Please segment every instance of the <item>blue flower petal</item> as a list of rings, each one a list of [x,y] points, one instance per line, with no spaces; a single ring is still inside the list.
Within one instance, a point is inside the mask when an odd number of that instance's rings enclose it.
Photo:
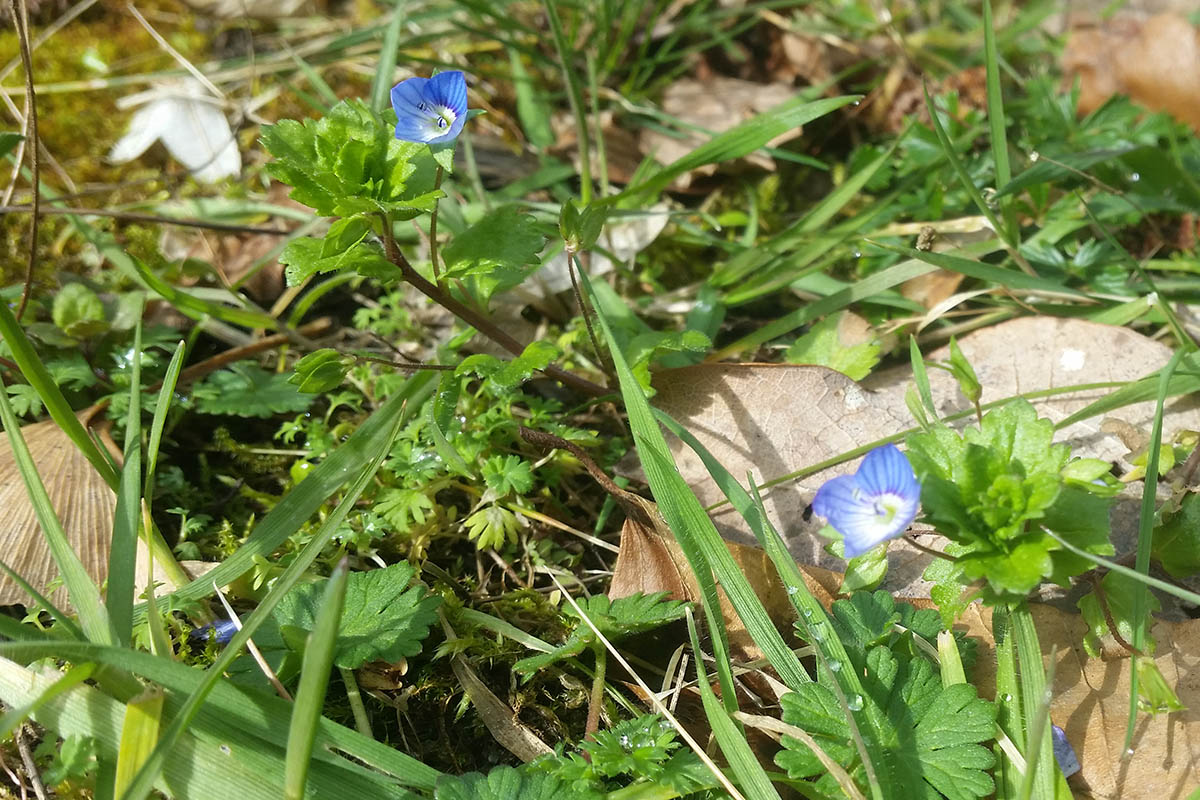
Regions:
[[[893,445],[885,445],[868,454],[855,475],[835,477],[821,487],[813,501],[813,509],[844,537],[844,556],[848,559],[862,554],[879,544],[904,532],[915,517],[919,508],[920,486],[905,456]]]
[[[397,116],[396,138],[409,141],[429,143],[450,142],[459,135],[466,121],[467,107],[466,83],[462,72],[452,71],[437,74],[432,78],[408,78],[391,89],[391,101]]]
[[[454,112],[456,118],[462,117],[467,112],[467,88],[464,74],[460,71],[448,71],[437,74],[430,79],[424,91],[427,97]]]
[[[904,454],[894,444],[886,444],[871,451],[864,459],[856,475],[861,486],[868,492],[875,495],[889,493],[907,497],[914,495],[919,496],[920,487],[912,468]]]

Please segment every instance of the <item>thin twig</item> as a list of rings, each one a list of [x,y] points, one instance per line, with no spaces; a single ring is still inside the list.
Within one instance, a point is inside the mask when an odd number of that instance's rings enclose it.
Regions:
[[[26,81],[26,113],[25,138],[32,145],[28,148],[31,170],[31,201],[30,245],[24,287],[21,300],[15,317],[19,322],[29,301],[37,260],[38,233],[40,214],[40,161],[38,151],[38,121],[28,29],[25,0],[10,0],[10,8],[14,19]]]
[[[132,4],[128,2],[127,9],[161,47],[180,65],[217,97],[225,99],[225,93],[214,84],[205,74],[189,61],[163,38]]]
[[[66,208],[53,206],[40,209],[40,214],[109,217],[129,221],[183,226],[224,232],[258,234],[285,236],[291,234],[290,230],[278,228],[240,225],[192,219],[183,219],[145,213],[93,208]],[[0,205],[0,214],[15,213],[26,213],[32,211],[34,207],[27,205]]]
[[[924,553],[935,557],[953,562],[958,560],[954,557],[941,551],[928,547],[917,542],[915,537],[919,534],[915,534],[907,539],[907,542],[916,549]]]
[[[47,794],[31,752],[26,737],[27,727],[23,724],[17,727],[15,738],[25,771],[35,793],[39,800],[47,800]]]
[[[383,231],[387,258],[400,269],[405,279],[423,294],[516,356],[520,356],[525,348],[514,338],[498,327],[495,323],[456,299],[440,287],[427,280],[414,269],[397,246],[388,220],[384,218]],[[610,390],[582,377],[551,364],[540,370],[546,375],[590,396],[598,397],[610,394]]]

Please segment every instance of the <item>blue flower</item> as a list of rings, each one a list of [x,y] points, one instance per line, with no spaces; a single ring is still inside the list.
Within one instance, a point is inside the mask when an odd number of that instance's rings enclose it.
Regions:
[[[238,630],[238,626],[231,620],[219,620],[214,623],[192,630],[188,637],[194,641],[206,641],[214,638],[220,645],[228,644]]]
[[[879,544],[903,533],[916,516],[919,506],[921,487],[905,455],[894,445],[888,444],[872,450],[864,459],[856,473],[831,479],[820,488],[813,501],[813,510],[844,537],[844,556],[848,559],[862,554]]]
[[[414,77],[405,80],[391,89],[391,101],[398,119],[395,133],[396,138],[408,141],[430,143],[450,142],[458,136],[466,120],[467,110],[467,93],[464,75],[461,71],[446,71],[429,78]]]

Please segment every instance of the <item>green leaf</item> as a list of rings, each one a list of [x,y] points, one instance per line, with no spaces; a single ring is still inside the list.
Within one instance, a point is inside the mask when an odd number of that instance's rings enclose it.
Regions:
[[[869,341],[848,345],[843,340],[843,331],[846,321],[853,318],[847,311],[837,314],[828,316],[815,324],[792,344],[785,353],[785,358],[789,363],[825,366],[836,370],[855,380],[865,378],[880,360],[880,342],[875,337]]]
[[[560,353],[559,349],[546,340],[536,340],[525,347],[522,354],[506,362],[486,354],[478,354],[470,356],[462,361],[455,370],[455,375],[474,374],[487,379],[502,393],[513,390],[537,371],[543,369],[557,358]]]
[[[106,331],[109,326],[106,320],[103,304],[98,295],[82,283],[72,282],[65,285],[55,294],[52,309],[52,318],[56,326],[69,336],[80,340]]]
[[[661,332],[654,331],[638,335],[629,343],[626,356],[630,369],[640,385],[648,392],[652,390],[650,368],[653,362],[665,354],[676,353],[707,353],[711,346],[711,340],[703,332],[693,330]]]
[[[1088,630],[1084,637],[1084,647],[1092,657],[1100,657],[1102,637],[1115,633],[1126,643],[1132,642],[1138,621],[1134,616],[1137,612],[1140,594],[1142,620],[1148,632],[1153,622],[1151,614],[1160,609],[1159,601],[1142,582],[1116,572],[1109,572],[1100,580],[1100,591],[1093,590],[1079,599],[1077,604],[1083,618],[1088,623]],[[1155,650],[1155,642],[1147,633],[1143,650],[1151,656]],[[1111,624],[1116,624],[1116,632],[1112,631]]]
[[[330,348],[322,348],[306,355],[295,364],[292,375],[288,377],[288,382],[297,386],[300,392],[313,394],[331,391],[341,385],[347,374],[357,361],[353,356],[344,355]]]
[[[18,133],[6,131],[0,131],[0,157],[6,156],[10,152],[15,149],[18,144],[24,139],[24,136]]]
[[[944,688],[932,667],[923,659],[901,662],[885,646],[871,649],[864,685],[872,697],[858,702],[875,703],[887,714],[880,728],[861,726],[863,736],[875,738],[884,755],[883,763],[874,765],[884,786],[899,787],[928,799],[971,800],[991,794],[995,784],[986,771],[995,763],[991,751],[980,745],[995,738],[995,706],[978,698],[971,684],[954,684]],[[809,683],[782,697],[783,720],[807,730],[830,757],[851,768],[851,774],[861,784],[865,779],[850,740],[850,730],[836,695],[823,683]],[[784,735],[782,749],[775,761],[794,778],[809,778],[824,772],[824,768],[809,748],[798,740]],[[832,784],[827,775],[817,785]]]
[[[513,206],[504,206],[492,211],[454,238],[442,251],[446,277],[460,279],[482,275],[489,279],[485,300],[497,291],[517,285],[540,265],[539,253],[545,244],[545,236],[534,217]]]
[[[1153,532],[1152,555],[1173,578],[1184,578],[1200,570],[1200,495],[1189,493],[1183,498],[1179,511],[1169,515]]]
[[[468,538],[475,541],[478,549],[497,548],[508,542],[516,542],[519,530],[525,525],[513,511],[497,505],[487,505],[473,512],[464,522]]]
[[[523,495],[532,489],[534,481],[532,470],[529,464],[516,455],[496,455],[488,458],[483,467],[482,472],[486,484],[500,496],[511,494]]]
[[[407,562],[400,562],[383,569],[351,573],[348,578],[345,604],[339,624],[333,663],[342,668],[355,669],[370,661],[395,662],[418,653],[431,625],[435,620],[440,598],[428,595],[424,585],[412,582],[417,571]],[[276,624],[285,632],[288,626],[308,632],[314,631],[326,581],[297,586],[281,599],[273,614]]]
[[[968,428],[962,436],[942,426],[908,436],[908,455],[922,484],[922,503],[927,519],[943,534],[959,545],[957,568],[968,581],[986,577],[988,590],[996,597],[1024,596],[1045,578],[1061,583],[1091,567],[1084,559],[1065,550],[1047,531],[1092,554],[1112,553],[1109,535],[1107,487],[1096,487],[1096,493],[1077,481],[1066,483],[1063,474],[1070,452],[1064,445],[1053,445],[1054,428],[1049,420],[1040,419],[1026,400],[1015,400],[987,414],[979,428]]]
[[[193,389],[197,411],[207,414],[265,418],[281,413],[294,413],[307,410],[312,401],[312,397],[302,393],[290,383],[287,375],[269,372],[250,362],[240,362],[226,369],[213,373]]]
[[[582,612],[610,642],[658,628],[684,616],[685,604],[681,601],[667,599],[668,591],[647,595],[640,593],[612,600],[602,594],[577,601]],[[516,672],[531,672],[580,653],[597,641],[592,628],[580,620],[564,644],[552,651],[523,659],[512,665]],[[578,618],[578,613],[572,606],[563,610],[569,616]]]
[[[353,270],[362,275],[386,281],[396,280],[400,275],[399,269],[387,259],[380,247],[360,241],[349,245],[342,251],[332,247],[326,255],[327,240],[305,237],[294,239],[284,248],[279,257],[280,263],[285,265],[285,277],[290,286],[298,285],[315,274],[346,270]]]
[[[460,776],[446,776],[439,780],[434,796],[436,800],[599,800],[604,795],[585,789],[570,789],[549,775],[541,774],[528,774],[511,767],[497,767],[487,775],[472,773]]]
[[[268,173],[293,187],[291,198],[312,208],[320,215],[348,217],[365,213],[385,213],[395,220],[409,219],[431,210],[443,193],[434,188],[435,164],[426,145],[396,140],[391,126],[361,100],[339,102],[323,118],[301,122],[286,120],[263,128],[262,144],[277,159],[267,166]]]
[[[839,590],[841,594],[873,589],[879,585],[886,576],[888,568],[887,555],[887,548],[879,547],[874,547],[865,554],[849,559]],[[839,547],[843,544],[838,542]]]

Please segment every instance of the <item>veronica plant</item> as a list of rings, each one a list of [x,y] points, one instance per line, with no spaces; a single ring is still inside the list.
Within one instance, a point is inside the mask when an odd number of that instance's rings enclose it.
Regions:
[[[466,83],[463,73],[459,71],[447,71],[429,78],[413,77],[401,82],[391,90],[391,104],[398,118],[394,136],[400,140],[433,144],[451,142],[458,137],[467,118],[467,102]]]
[[[873,450],[865,457],[856,474],[836,477],[823,485],[814,498],[813,511],[828,521],[830,525],[844,537],[844,557],[851,558],[861,555],[874,547],[903,533],[915,518],[920,504],[921,487],[907,458],[896,446],[889,444]]]

